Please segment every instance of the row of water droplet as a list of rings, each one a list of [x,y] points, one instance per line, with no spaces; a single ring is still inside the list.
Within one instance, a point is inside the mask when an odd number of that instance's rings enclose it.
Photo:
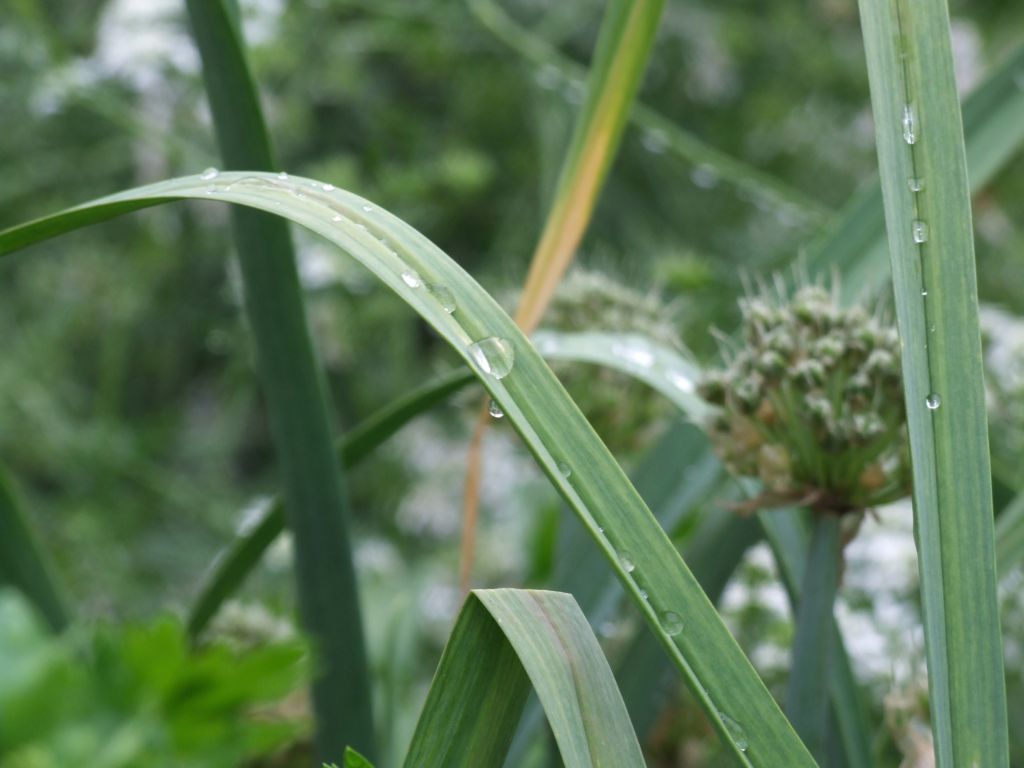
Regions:
[[[920,197],[925,188],[925,180],[916,174],[916,167],[913,148],[919,140],[920,126],[914,104],[909,100],[904,104],[901,122],[902,137],[910,152],[912,174],[906,182],[911,195],[915,215],[911,223],[911,240],[917,247],[922,267],[919,271],[922,282],[920,294],[925,304],[925,323],[931,333],[935,327],[927,323],[927,302],[928,290],[924,280],[925,272],[923,265],[925,255],[923,245],[929,241],[929,228],[927,222],[920,217]],[[925,404],[928,410],[935,411],[941,406],[941,397],[938,393],[932,392],[925,397]],[[910,92],[910,78],[907,63],[908,54],[903,50],[900,55],[906,93]]]

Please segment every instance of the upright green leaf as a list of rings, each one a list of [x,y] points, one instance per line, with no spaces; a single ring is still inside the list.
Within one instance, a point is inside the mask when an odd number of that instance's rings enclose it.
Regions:
[[[968,175],[972,193],[982,189],[1019,149],[1024,141],[1024,90],[1016,83],[1024,66],[1024,46],[1020,46],[965,99],[963,110]],[[810,247],[807,257],[808,268],[815,273],[824,273],[833,265],[841,272],[844,297],[851,299],[867,290],[876,290],[889,275],[882,193],[879,181],[873,181],[863,187],[844,207],[829,230]]]
[[[278,217],[240,208],[231,211],[244,289],[246,312],[252,331],[278,459],[281,466],[290,527],[295,537],[295,563],[301,619],[316,644],[320,667],[312,685],[318,754],[322,760],[341,759],[345,745],[353,744],[372,757],[374,740],[369,679],[348,526],[348,508],[342,480],[334,455],[329,413],[319,370],[308,333],[296,264],[287,223]],[[236,8],[224,0],[186,0],[194,34],[203,62],[203,74],[222,157],[227,168],[273,169],[272,151],[241,37]]]
[[[673,546],[596,434],[518,327],[466,272],[413,228],[366,200],[311,180],[257,173],[224,173],[212,181],[190,176],[124,192],[0,233],[0,255],[92,222],[176,198],[220,199],[282,214],[331,240],[357,259],[426,319],[472,368],[505,413],[551,481],[581,519],[681,673],[710,720],[742,766],[810,766],[813,761]]]
[[[1006,698],[996,589],[992,497],[970,202],[959,101],[955,85],[946,0],[860,0],[898,321],[902,340],[902,362],[913,463],[915,513],[929,678],[929,693],[938,765],[996,767],[1008,765]]]
[[[46,554],[33,532],[6,472],[0,467],[0,585],[5,584],[16,587],[24,594],[46,620],[52,629],[59,632],[67,626],[69,619],[65,598],[65,590],[59,583]]]
[[[611,671],[585,616],[569,594],[553,592],[503,589],[472,591],[459,617],[437,671],[405,761],[406,767],[436,766],[473,768],[502,765],[531,686],[535,689],[558,744],[563,762],[568,768],[643,768],[644,760]]]

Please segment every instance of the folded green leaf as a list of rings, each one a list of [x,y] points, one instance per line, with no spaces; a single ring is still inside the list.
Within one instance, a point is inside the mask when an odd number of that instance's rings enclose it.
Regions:
[[[585,616],[570,595],[556,592],[501,589],[472,591],[462,610],[438,668],[405,761],[406,767],[437,766],[473,768],[502,765],[531,686],[536,692],[553,731],[564,763],[568,768],[643,768],[645,762],[611,671]]]

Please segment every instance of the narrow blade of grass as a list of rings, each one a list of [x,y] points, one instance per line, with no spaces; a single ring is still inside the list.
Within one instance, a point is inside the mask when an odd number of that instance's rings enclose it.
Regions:
[[[1019,150],[1024,140],[1024,91],[1016,82],[1024,68],[1024,46],[1021,46],[983,81],[965,100],[963,110],[968,176],[972,193],[982,189]],[[866,291],[877,290],[889,276],[888,253],[885,237],[885,218],[880,184],[875,180],[861,189],[841,211],[835,223],[808,251],[807,262],[813,274],[826,273],[833,265],[841,272],[844,297],[851,300]]]
[[[197,638],[223,604],[238,588],[259,562],[268,548],[285,527],[284,501],[276,496],[256,524],[238,535],[227,548],[214,562],[189,613],[188,632],[193,639]],[[381,409],[344,435],[336,444],[336,452],[343,467],[348,468],[356,465],[413,418],[475,380],[469,371],[457,370],[431,381]]]
[[[614,158],[649,56],[665,0],[611,0],[606,10],[588,79],[587,95],[565,158],[553,198],[553,203],[532,260],[515,317],[520,327],[529,332],[537,326],[588,225],[602,185]]]
[[[820,762],[824,762],[829,719],[828,688],[833,627],[833,607],[838,584],[840,548],[840,530],[839,517],[835,515],[817,515],[815,522],[796,617],[796,632],[793,645],[789,679],[785,701],[787,715],[809,750]]]
[[[60,632],[68,625],[69,618],[64,589],[57,580],[54,569],[32,530],[12,483],[6,472],[0,467],[0,584],[7,584],[20,590],[41,614],[54,631]]]
[[[297,591],[302,623],[315,642],[319,663],[312,687],[318,756],[323,760],[340,760],[346,745],[352,744],[371,757],[375,750],[370,686],[350,541],[346,494],[334,455],[329,414],[319,369],[308,333],[295,258],[286,220],[257,211],[237,208],[232,211],[233,229],[244,288],[246,310],[254,341],[278,459],[280,463],[291,530],[295,536]],[[237,18],[227,0],[187,0],[186,4],[203,64],[203,75],[221,153],[227,168],[273,169],[270,142],[247,61]]]
[[[224,173],[212,182],[191,176],[127,191],[0,233],[0,255],[52,236],[132,210],[179,198],[216,199],[279,213],[331,240],[363,264],[425,319],[465,360],[500,406],[550,480],[581,519],[681,673],[713,725],[740,765],[797,767],[814,765],[810,756],[672,544],[581,413],[516,325],[467,273],[415,229],[365,199],[312,180],[258,173]]]
[[[502,765],[531,685],[536,691],[556,739],[564,765],[570,768],[644,768],[643,757],[607,661],[582,611],[568,593],[502,589],[473,591],[463,608],[440,663],[409,750],[405,766],[444,766],[472,768]]]
[[[996,768],[1008,765],[1006,698],[996,589],[992,497],[970,202],[962,126],[953,70],[948,12],[945,0],[860,1],[860,9],[868,66],[896,306],[902,342],[902,363],[913,464],[915,514],[929,679],[929,694],[938,766],[976,766]]]

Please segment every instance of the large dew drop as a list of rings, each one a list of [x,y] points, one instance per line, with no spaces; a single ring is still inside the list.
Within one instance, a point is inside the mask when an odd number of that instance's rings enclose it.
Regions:
[[[401,278],[406,285],[411,288],[419,288],[423,286],[423,281],[420,275],[413,269],[410,268],[405,270],[401,273]]]
[[[671,611],[666,611],[659,614],[659,623],[667,635],[671,636],[675,636],[681,633],[684,625],[681,617],[678,613]]]
[[[208,181],[214,179],[219,175],[219,170],[213,167],[209,167],[200,174],[200,179]]]
[[[514,348],[509,340],[499,337],[489,337],[471,344],[468,348],[469,355],[475,364],[485,373],[499,380],[505,378],[512,370],[514,363]]]
[[[908,145],[912,145],[916,143],[917,137],[917,124],[914,110],[912,105],[908,104],[904,106],[902,122],[903,138]]]
[[[926,407],[930,410],[935,410],[939,408],[941,404],[941,397],[936,393],[931,393],[926,397],[925,401]]]
[[[632,573],[636,567],[631,554],[626,551],[620,551],[618,554],[618,559],[621,566],[626,573]]]

